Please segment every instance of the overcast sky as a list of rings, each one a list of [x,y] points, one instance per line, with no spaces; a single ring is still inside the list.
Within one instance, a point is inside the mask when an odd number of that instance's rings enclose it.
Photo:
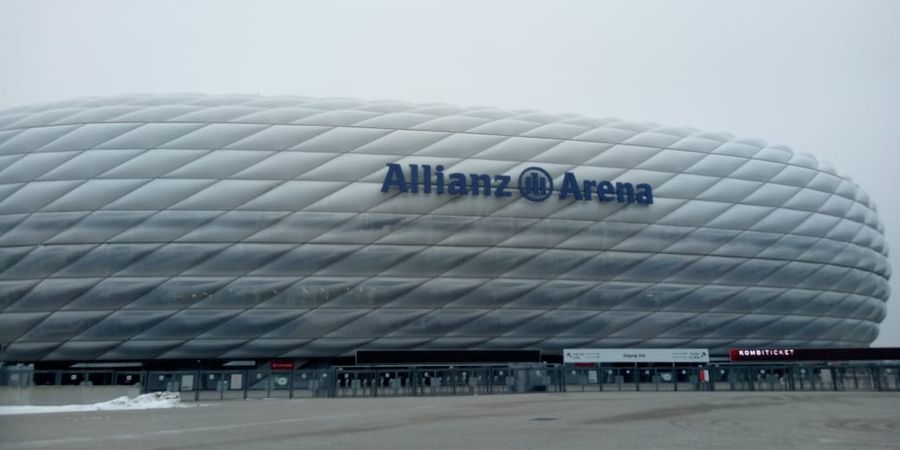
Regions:
[[[193,1],[68,1],[0,0],[0,108],[73,97],[170,92],[289,94],[320,97],[333,96],[495,106],[655,122],[758,138],[818,156],[855,180],[877,201],[891,248],[900,251],[900,203],[895,192],[900,174],[900,1],[567,1]],[[900,346],[900,304],[893,298],[876,344]],[[900,277],[893,278],[893,292],[900,292]],[[894,251],[891,266],[900,268],[900,259]]]

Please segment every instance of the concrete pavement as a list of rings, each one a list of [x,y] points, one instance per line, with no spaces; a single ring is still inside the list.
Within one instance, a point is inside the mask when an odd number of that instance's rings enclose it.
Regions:
[[[44,414],[40,415],[0,416],[0,449],[94,449],[98,448],[159,449],[235,449],[242,448],[267,449],[364,449],[479,448],[502,449],[545,448],[593,449],[598,448],[770,448],[900,448],[900,394],[869,392],[799,392],[777,393],[743,392],[607,392],[478,396],[231,401],[207,403],[197,407],[162,410]]]

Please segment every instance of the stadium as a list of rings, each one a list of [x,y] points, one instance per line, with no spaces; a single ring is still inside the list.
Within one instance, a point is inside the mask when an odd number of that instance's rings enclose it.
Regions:
[[[90,98],[0,110],[0,339],[7,362],[281,359],[330,361],[363,350],[534,350],[558,356],[564,348],[706,348],[725,355],[731,347],[857,347],[870,345],[885,314],[890,272],[882,226],[873,202],[857,185],[814,157],[760,141],[688,128],[561,114],[388,101],[184,94]]]

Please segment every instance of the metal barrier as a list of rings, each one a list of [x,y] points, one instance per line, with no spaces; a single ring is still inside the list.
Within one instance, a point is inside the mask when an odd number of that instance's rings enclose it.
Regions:
[[[608,391],[900,391],[900,364],[842,364],[838,365],[816,364],[748,364],[744,365],[724,364],[710,364],[696,367],[650,366],[623,367],[619,366],[561,367],[564,390],[568,392]]]
[[[67,385],[140,385],[142,392],[168,391],[181,393],[184,400],[195,401],[276,398],[423,396],[508,394],[531,392],[650,391],[900,391],[900,364],[778,364],[714,364],[690,367],[658,366],[596,366],[584,367],[537,364],[510,364],[449,367],[333,367],[322,369],[272,370],[265,369],[161,371],[147,370],[77,370],[73,369],[38,370],[22,365],[0,367],[0,386]]]
[[[700,372],[705,368],[691,367],[610,367],[599,366],[595,367],[569,367],[565,368],[566,386],[567,391],[668,391],[691,390],[709,390],[709,383],[701,382]]]
[[[560,366],[526,365],[513,366],[421,367],[399,368],[366,368],[344,367],[334,369],[333,397],[341,397],[416,396],[498,394],[522,392],[561,392],[564,388],[560,376]]]

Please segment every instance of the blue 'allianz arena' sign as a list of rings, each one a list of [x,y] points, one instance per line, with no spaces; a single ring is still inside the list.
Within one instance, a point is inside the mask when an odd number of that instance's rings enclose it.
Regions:
[[[394,186],[402,193],[419,193],[443,195],[475,195],[501,197],[511,197],[516,190],[524,198],[533,201],[544,201],[557,191],[560,199],[574,198],[574,200],[608,202],[653,204],[652,186],[645,183],[633,185],[633,183],[590,180],[579,180],[573,172],[565,172],[558,190],[554,188],[554,180],[547,171],[539,167],[530,167],[523,170],[518,177],[517,188],[509,187],[513,177],[506,175],[495,175],[472,173],[445,173],[443,165],[409,164],[408,177],[400,164],[388,163],[388,169],[381,188],[381,192],[389,192]]]

